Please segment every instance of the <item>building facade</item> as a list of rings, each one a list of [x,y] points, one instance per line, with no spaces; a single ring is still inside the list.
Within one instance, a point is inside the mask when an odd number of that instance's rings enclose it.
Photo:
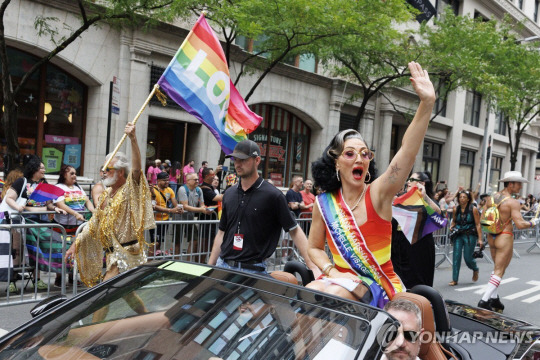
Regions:
[[[117,29],[103,24],[85,32],[48,64],[44,65],[17,99],[19,106],[19,140],[22,154],[36,153],[43,158],[49,175],[57,172],[62,162],[74,165],[85,178],[96,178],[107,148],[113,149],[122,136],[125,124],[133,119],[145,101],[151,89],[194,24],[162,24],[147,32],[137,29]],[[249,100],[250,107],[264,118],[263,124],[249,137],[261,146],[263,161],[259,172],[266,178],[271,178],[280,186],[287,187],[293,175],[310,176],[310,163],[320,156],[334,135],[341,129],[349,127],[359,104],[346,102],[357,89],[354,84],[320,75],[313,59],[306,58],[294,65],[280,64],[261,83]],[[432,171],[434,181],[445,180],[451,190],[461,186],[474,188],[481,182],[481,191],[496,188],[498,178],[510,168],[508,139],[500,116],[487,112],[482,96],[473,92],[463,91],[450,94],[445,111],[435,118],[429,128],[414,169]],[[153,99],[137,121],[137,136],[148,166],[156,158],[184,163],[194,159],[196,170],[205,159],[214,167],[220,156],[220,148],[210,132],[193,117],[171,102],[165,107]],[[45,37],[38,37],[33,26],[34,18],[39,15],[60,18],[76,27],[78,20],[71,11],[73,4],[69,1],[14,0],[8,7],[4,19],[13,83],[39,58],[54,47]],[[375,150],[378,169],[385,169],[398,148],[407,124],[384,98],[378,97],[370,103],[359,128],[371,148]],[[519,1],[487,0],[455,1],[431,0],[437,9],[450,5],[460,14],[480,14],[488,18],[499,18],[508,13],[517,20],[526,19],[523,38],[540,34],[537,17],[538,1],[524,1],[521,10]],[[535,122],[523,137],[520,147],[517,167],[531,182],[522,192],[539,194],[540,188],[534,180],[539,171],[536,164],[539,147],[540,128]],[[387,95],[404,108],[415,109],[417,98],[410,89],[392,89]],[[240,41],[232,56],[231,73],[233,78],[243,53]],[[241,94],[245,93],[256,79],[248,76],[243,78],[238,87]],[[116,110],[110,115],[110,131],[108,131],[110,101]],[[0,135],[2,151],[6,151],[3,131]],[[491,145],[491,158],[486,161],[487,145]],[[226,161],[225,165],[231,171],[233,166]]]

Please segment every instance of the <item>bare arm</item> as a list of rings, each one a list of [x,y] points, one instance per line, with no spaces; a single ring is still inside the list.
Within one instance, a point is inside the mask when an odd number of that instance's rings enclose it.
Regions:
[[[510,200],[511,213],[511,217],[513,221],[515,226],[519,229],[524,229],[531,228],[531,222],[524,220],[521,213],[520,209],[520,205],[518,201],[516,200]]]
[[[480,215],[478,209],[475,207],[473,207],[473,214],[477,232],[478,236],[478,243],[481,247],[483,244],[483,239],[481,227],[480,222]]]
[[[26,209],[24,205],[18,205],[17,202],[18,195],[14,189],[10,188],[7,192],[5,196],[6,203],[13,209],[18,210],[16,211],[22,212]]]
[[[298,249],[306,264],[308,268],[312,270],[315,278],[319,277],[321,273],[319,267],[316,266],[311,259],[308,252],[308,241],[305,234],[299,225],[294,228],[289,231],[289,232],[293,241],[295,245]]]
[[[373,182],[371,192],[372,201],[376,211],[382,217],[388,220],[391,220],[391,205],[393,197],[403,186],[412,168],[421,145],[420,139],[424,138],[429,122],[436,97],[434,88],[429,78],[427,71],[422,69],[420,65],[414,62],[408,64],[411,75],[412,86],[420,99],[420,103],[412,122],[408,127],[404,135],[401,147],[392,160],[388,168],[378,179]]]
[[[63,200],[56,203],[56,206],[63,210],[69,214],[73,216],[78,220],[81,221],[85,221],[85,219],[83,215],[77,212],[69,207],[65,204],[64,200]]]
[[[224,233],[222,230],[218,230],[218,231],[215,237],[214,242],[209,259],[207,263],[210,265],[215,265],[221,251],[221,246],[223,241]]]
[[[138,184],[141,174],[141,155],[137,140],[136,133],[136,129],[134,124],[129,121],[125,128],[125,132],[129,137],[131,142],[132,156],[132,173],[134,181]]]

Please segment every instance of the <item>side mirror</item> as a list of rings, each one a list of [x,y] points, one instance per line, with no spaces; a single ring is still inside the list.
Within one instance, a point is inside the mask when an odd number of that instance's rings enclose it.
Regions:
[[[30,313],[32,317],[36,317],[47,311],[64,302],[67,300],[67,296],[60,294],[59,294],[47,298],[38,303],[35,307],[30,310]]]

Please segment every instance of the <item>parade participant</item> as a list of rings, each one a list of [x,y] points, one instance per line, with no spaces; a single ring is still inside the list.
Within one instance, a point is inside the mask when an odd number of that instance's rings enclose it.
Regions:
[[[208,263],[214,265],[254,273],[267,274],[266,267],[266,259],[275,252],[282,228],[289,233],[304,259],[308,267],[313,270],[316,276],[320,273],[307,254],[307,241],[306,237],[288,208],[285,197],[280,190],[265,181],[258,174],[257,169],[261,161],[259,145],[250,140],[243,140],[236,145],[234,151],[229,157],[233,158],[237,175],[241,178],[239,183],[228,189],[223,196],[222,211],[219,227]]]
[[[417,285],[424,285],[433,286],[435,267],[435,244],[432,232],[427,234],[411,244],[403,232],[395,219],[393,220],[391,258],[395,271],[407,288],[411,288]],[[406,188],[407,192],[416,186],[422,194],[424,201],[435,211],[440,214],[441,211],[438,205],[433,199],[433,185],[430,172],[415,172],[408,178]],[[423,219],[427,218],[428,214],[425,208],[421,209]]]
[[[103,185],[104,173],[102,168],[100,166],[99,173],[99,179],[97,183],[92,187],[91,193],[92,201],[95,207],[98,203],[100,195],[102,194],[105,189]]]
[[[503,276],[512,258],[514,238],[513,235],[513,225],[518,229],[534,228],[540,219],[535,218],[530,221],[524,220],[520,211],[520,203],[511,196],[520,193],[523,183],[529,183],[519,171],[507,171],[499,182],[504,182],[504,188],[501,192],[494,194],[493,198],[498,207],[500,216],[500,220],[504,226],[502,232],[496,235],[491,234],[487,234],[487,237],[491,255],[494,263],[494,268],[482,299],[478,302],[478,307],[502,312],[504,307],[499,298],[497,291]],[[491,206],[491,198],[486,205]]]
[[[427,73],[418,63],[410,62],[409,67],[412,85],[420,100],[419,107],[414,118],[404,134],[401,147],[392,160],[387,170],[369,185],[365,183],[371,181],[369,170],[373,154],[360,134],[354,130],[345,130],[337,134],[324,152],[322,157],[312,165],[313,179],[325,192],[317,196],[313,212],[313,217],[309,241],[309,255],[324,274],[323,278],[310,283],[308,287],[353,300],[360,300],[381,307],[398,292],[403,291],[404,287],[399,277],[395,274],[391,260],[391,234],[392,202],[395,194],[402,189],[414,163],[427,129],[435,99],[435,91]],[[328,244],[335,262],[331,262],[325,250],[325,239]]]
[[[150,191],[145,177],[141,169],[141,156],[135,131],[135,125],[128,123],[125,128],[125,132],[130,139],[132,156],[131,171],[128,160],[125,154],[118,152],[112,159],[106,169],[106,177],[103,182],[107,188],[102,195],[93,216],[81,234],[77,238],[75,244],[66,253],[66,260],[71,262],[76,255],[78,267],[83,283],[88,286],[95,286],[102,278],[102,261],[104,249],[106,254],[106,272],[103,279],[107,280],[122,272],[146,262],[146,243],[144,237],[144,230],[156,228],[152,208]]]
[[[477,241],[481,248],[483,244],[483,238],[480,223],[480,217],[478,209],[472,204],[473,200],[470,191],[463,190],[458,193],[458,205],[454,210],[450,231],[456,228],[458,232],[453,241],[452,281],[448,285],[453,286],[458,285],[458,281],[462,257],[462,253],[466,264],[473,272],[472,281],[477,282],[479,274],[479,269],[473,256]]]
[[[398,320],[401,325],[395,334],[395,338],[391,342],[384,351],[384,354],[380,360],[420,360],[418,356],[421,345],[421,335],[423,331],[421,312],[417,305],[408,300],[403,299],[387,302],[384,308],[387,312]]]

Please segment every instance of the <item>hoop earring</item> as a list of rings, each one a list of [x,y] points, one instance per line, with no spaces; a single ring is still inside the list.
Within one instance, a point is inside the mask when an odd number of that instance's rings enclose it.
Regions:
[[[364,183],[365,182],[369,182],[371,180],[371,176],[368,170],[366,177],[369,176],[369,179],[365,179]]]
[[[339,175],[339,171],[340,170],[336,169],[336,176],[339,183],[341,181]]]

